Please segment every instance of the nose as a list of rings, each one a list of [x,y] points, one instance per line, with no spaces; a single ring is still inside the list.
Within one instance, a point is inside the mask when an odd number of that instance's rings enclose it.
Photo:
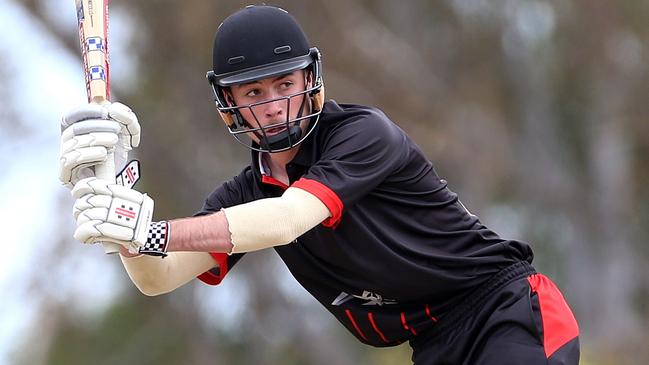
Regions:
[[[285,109],[287,101],[283,99],[280,99],[264,104],[264,114],[266,118],[274,122],[277,122],[276,118],[284,115]]]

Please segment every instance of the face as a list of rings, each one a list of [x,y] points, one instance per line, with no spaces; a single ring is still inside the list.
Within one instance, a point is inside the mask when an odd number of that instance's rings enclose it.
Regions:
[[[305,97],[304,93],[288,99],[282,99],[264,103],[266,101],[289,96],[304,91],[306,86],[305,74],[304,69],[280,76],[268,78],[244,84],[235,85],[230,88],[229,93],[235,105],[240,106],[261,103],[251,107],[243,108],[239,110],[243,118],[254,128],[270,126],[277,124],[277,127],[264,130],[268,135],[273,135],[281,132],[286,129],[286,121],[297,118]],[[259,142],[258,136],[253,133],[249,133],[249,137]],[[306,102],[302,115],[308,114],[309,106]]]

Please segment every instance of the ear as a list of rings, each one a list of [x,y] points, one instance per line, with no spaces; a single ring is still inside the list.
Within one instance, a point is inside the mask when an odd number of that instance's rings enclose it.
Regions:
[[[230,88],[226,88],[223,90],[223,94],[228,104],[228,106],[235,106],[234,98],[233,96]]]
[[[319,90],[311,92],[310,95],[312,102],[313,107],[315,111],[321,111],[323,107],[325,101],[324,96],[324,83]],[[314,83],[314,72],[311,70],[305,71],[306,89],[313,87]]]
[[[236,128],[235,117],[234,113],[228,112],[221,112],[219,111],[220,116],[228,127],[228,128],[232,129]],[[234,102],[233,97],[229,88],[225,88],[227,89],[223,89],[223,95],[227,104],[229,104],[226,106],[231,106],[235,105]]]
[[[306,70],[304,71],[305,75],[305,83],[306,89],[311,88],[313,84],[313,72],[310,70],[306,71]]]

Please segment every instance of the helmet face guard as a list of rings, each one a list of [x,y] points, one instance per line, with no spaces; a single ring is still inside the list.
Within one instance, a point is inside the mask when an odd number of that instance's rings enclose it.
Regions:
[[[298,145],[306,139],[316,127],[322,108],[324,100],[324,88],[321,73],[321,65],[320,52],[315,48],[311,48],[306,55],[235,72],[224,73],[217,75],[213,70],[207,71],[207,79],[212,89],[216,106],[230,133],[238,142],[253,150],[263,152],[281,152],[292,148]],[[298,70],[305,70],[306,82],[310,78],[311,82],[305,90],[294,94],[245,105],[230,105],[225,95],[225,89],[233,85],[250,82],[266,78],[279,76],[293,72]],[[266,104],[285,101],[286,119],[266,126],[262,126],[253,108]],[[291,99],[303,97],[296,117],[291,120]],[[241,137],[251,133],[259,139],[259,143],[250,144],[247,138]],[[247,120],[243,118],[241,111],[247,109],[254,120]]]

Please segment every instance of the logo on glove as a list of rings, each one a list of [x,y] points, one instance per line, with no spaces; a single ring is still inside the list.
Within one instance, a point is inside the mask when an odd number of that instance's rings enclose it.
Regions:
[[[129,210],[123,209],[126,208],[125,205],[120,205],[122,206],[117,208],[116,207],[115,212],[120,220],[123,216],[128,221],[131,219],[135,219],[137,214],[133,211],[133,207],[129,207]]]

